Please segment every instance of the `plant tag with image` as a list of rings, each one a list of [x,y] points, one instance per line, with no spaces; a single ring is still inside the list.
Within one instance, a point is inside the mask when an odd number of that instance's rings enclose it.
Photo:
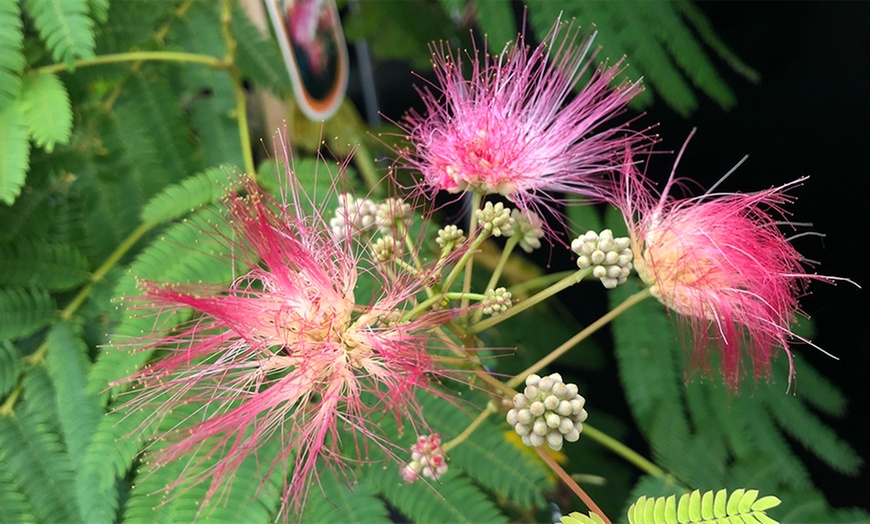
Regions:
[[[292,81],[295,97],[303,113],[312,120],[327,120],[335,113],[345,95],[348,77],[348,55],[340,20],[334,0],[264,0],[289,74]]]

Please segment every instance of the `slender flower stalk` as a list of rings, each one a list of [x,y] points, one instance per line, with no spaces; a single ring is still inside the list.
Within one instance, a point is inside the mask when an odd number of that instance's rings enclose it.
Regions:
[[[779,228],[786,212],[782,208],[793,199],[786,193],[805,179],[754,193],[705,194],[700,197],[677,199],[670,192],[678,184],[673,171],[661,194],[657,193],[635,167],[628,153],[622,178],[622,189],[614,204],[622,211],[628,226],[636,271],[656,298],[677,314],[693,344],[692,363],[701,369],[707,370],[711,361],[711,349],[717,349],[719,364],[725,381],[734,389],[745,372],[743,354],[748,353],[755,378],[768,376],[771,360],[779,347],[785,350],[791,364],[790,341],[796,339],[812,344],[793,333],[790,326],[799,310],[798,300],[810,280],[832,281],[836,279],[807,273],[802,264],[803,259]],[[792,366],[789,379],[795,374]]]
[[[641,89],[639,84],[625,82],[613,89],[610,84],[624,70],[623,61],[598,67],[576,96],[571,96],[584,74],[591,68],[597,52],[591,52],[593,37],[581,38],[573,23],[557,22],[541,44],[530,50],[522,34],[495,57],[475,49],[471,57],[470,75],[466,76],[462,56],[443,43],[432,48],[434,67],[438,83],[438,94],[427,88],[420,90],[426,109],[425,115],[410,112],[400,124],[415,149],[401,151],[403,166],[422,172],[421,189],[430,194],[443,190],[453,193],[468,192],[505,195],[523,210],[552,205],[554,192],[577,194],[596,199],[603,196],[605,180],[601,175],[617,166],[625,139],[637,144],[644,139],[640,134],[628,132],[624,125],[604,124],[623,111],[626,105]]]
[[[251,269],[227,286],[143,282],[144,301],[165,313],[193,311],[193,319],[140,343],[141,350],[157,350],[161,356],[126,380],[137,385],[127,409],[149,409],[148,427],[156,427],[155,465],[185,459],[190,475],[175,482],[173,488],[208,481],[207,503],[231,478],[244,459],[253,456],[270,472],[290,470],[283,497],[284,512],[303,503],[311,480],[323,462],[340,465],[347,460],[364,460],[369,442],[391,451],[391,445],[375,421],[386,415],[417,430],[427,429],[414,393],[421,388],[430,389],[429,376],[438,374],[437,351],[445,345],[430,332],[457,314],[451,309],[408,315],[424,285],[417,276],[391,276],[367,255],[367,237],[353,230],[350,223],[341,239],[320,214],[300,215],[305,200],[291,172],[283,201],[273,200],[249,179],[242,181],[243,196],[234,193],[226,198],[226,227],[216,226],[214,233],[233,246],[234,263]],[[376,279],[374,297],[359,301],[355,295],[359,277],[364,272]],[[265,444],[276,441],[281,445],[278,454],[259,454]]]

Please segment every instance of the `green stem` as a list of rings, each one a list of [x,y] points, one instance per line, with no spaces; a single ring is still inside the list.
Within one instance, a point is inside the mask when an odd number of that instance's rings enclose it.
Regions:
[[[510,255],[518,243],[520,239],[518,236],[514,235],[509,238],[506,243],[499,260],[484,290],[493,289],[497,283],[502,273],[508,259]]]
[[[421,302],[412,310],[404,316],[406,320],[412,319],[421,312],[433,305],[439,302],[449,300],[460,300],[466,298],[480,301],[484,299],[486,295],[472,293],[464,294],[460,292],[449,292],[438,295],[434,295]]]
[[[582,269],[572,273],[555,284],[541,291],[535,295],[523,301],[512,307],[503,314],[478,322],[468,328],[469,333],[475,334],[498,324],[547,299],[565,289],[572,286],[584,278],[591,273],[591,269]]]
[[[511,387],[515,388],[524,381],[526,377],[544,368],[576,345],[621,314],[636,304],[651,296],[649,288],[646,288],[632,295],[607,313],[581,331],[561,345],[546,356],[510,380],[506,384]]]
[[[477,215],[476,211],[480,208],[482,200],[482,194],[476,191],[472,193],[470,209],[470,217],[469,234],[476,232],[478,223]],[[471,290],[474,256],[469,256],[466,262],[463,285],[462,289],[463,293],[467,293]],[[460,306],[464,309],[468,307],[470,301],[463,299]]]
[[[225,67],[232,81],[235,103],[234,113],[239,127],[239,135],[243,158],[245,173],[256,179],[256,171],[253,158],[249,126],[247,116],[247,98],[243,83],[242,76],[236,65],[237,43],[232,31],[232,0],[222,0],[221,7],[221,30],[226,49],[226,54],[224,59]]]
[[[533,290],[542,289],[567,277],[577,272],[574,270],[570,270],[544,275],[513,286],[507,290],[515,296]]]
[[[614,438],[584,422],[582,434],[592,439],[646,473],[662,479],[669,482],[674,482],[673,476],[669,474],[648,459],[638,453]]]
[[[183,52],[165,51],[136,51],[131,52],[103,55],[86,59],[77,60],[72,63],[74,68],[94,66],[115,63],[153,61],[191,63],[203,64],[215,68],[225,69],[228,65],[224,60],[210,55]],[[67,69],[67,64],[53,64],[41,67],[34,69],[37,74],[61,72]]]
[[[468,261],[473,257],[476,251],[480,246],[488,237],[486,234],[480,234],[474,238],[460,259],[445,279],[442,288],[446,290],[452,286],[458,275],[466,266]]]
[[[515,235],[508,239],[497,264],[491,276],[489,281],[484,289],[486,291],[493,289],[497,283],[509,257],[513,250],[521,238]],[[483,308],[479,308],[475,312],[471,323],[474,324],[480,321],[484,313]]]

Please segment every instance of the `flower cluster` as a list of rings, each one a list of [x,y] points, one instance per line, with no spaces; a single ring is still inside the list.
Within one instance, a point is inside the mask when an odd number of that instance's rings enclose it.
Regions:
[[[334,447],[351,435],[384,446],[384,437],[370,418],[376,413],[386,413],[399,422],[419,420],[420,411],[414,392],[429,387],[429,376],[442,373],[434,363],[436,341],[429,332],[454,314],[449,308],[401,319],[402,310],[424,285],[417,280],[379,272],[377,264],[361,259],[368,250],[354,234],[338,240],[323,218],[297,216],[298,202],[276,202],[247,178],[242,187],[247,196],[230,195],[226,200],[227,224],[234,234],[220,236],[220,240],[232,243],[235,262],[251,268],[228,286],[143,282],[144,300],[164,312],[193,310],[195,319],[164,334],[156,333],[140,344],[142,351],[159,350],[162,356],[126,380],[137,384],[136,397],[126,407],[132,410],[147,408],[151,413],[150,424],[158,426],[157,440],[168,443],[154,452],[156,465],[187,457],[191,464],[209,465],[209,475],[179,480],[178,484],[209,481],[206,499],[213,497],[245,458],[252,455],[277,470],[292,469],[283,502],[301,502],[320,461],[339,462],[350,458]],[[354,299],[359,275],[364,271],[375,278],[380,293],[360,304]],[[161,426],[160,421],[192,404],[201,406],[180,423]],[[258,448],[276,439],[281,444],[278,454],[258,456]],[[369,205],[346,195],[341,205],[362,210]],[[291,172],[289,182],[292,196],[300,192]],[[344,215],[352,224],[371,214]]]
[[[440,85],[440,94],[424,89],[422,94],[427,114],[409,113],[401,124],[414,146],[414,151],[402,152],[404,165],[423,174],[422,189],[431,195],[440,190],[456,193],[468,191],[503,194],[523,209],[550,205],[555,193],[572,193],[598,199],[605,194],[603,175],[613,169],[616,155],[626,143],[639,143],[644,137],[626,132],[623,126],[604,124],[623,111],[627,104],[641,89],[640,85],[626,82],[614,89],[610,85],[623,69],[622,60],[592,71],[587,82],[572,99],[572,93],[589,70],[596,53],[590,53],[591,39],[581,40],[572,24],[557,22],[538,47],[529,51],[523,35],[496,57],[484,54],[482,60],[475,49],[468,78],[460,56],[444,46],[433,48],[434,69]]]
[[[826,277],[806,273],[801,264],[802,258],[782,232],[778,221],[783,215],[782,206],[791,200],[786,191],[801,181],[753,193],[721,194],[679,199],[669,193],[676,183],[673,174],[659,195],[630,162],[626,162],[622,178],[622,192],[613,200],[628,222],[636,271],[655,297],[670,309],[678,313],[694,344],[693,362],[704,370],[709,366],[711,348],[718,348],[720,368],[728,384],[735,388],[743,372],[742,359],[743,349],[749,354],[755,376],[767,376],[775,349],[784,348],[790,360],[789,341],[797,337],[789,328],[798,310],[797,300],[809,279],[830,280]]]

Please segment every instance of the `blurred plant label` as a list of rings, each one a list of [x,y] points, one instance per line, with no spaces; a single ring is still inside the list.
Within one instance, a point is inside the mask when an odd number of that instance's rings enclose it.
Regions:
[[[330,118],[338,108],[345,95],[348,77],[348,61],[347,50],[339,16],[334,0],[264,0],[268,10],[294,90],[295,97],[304,114],[312,120],[325,120]]]

